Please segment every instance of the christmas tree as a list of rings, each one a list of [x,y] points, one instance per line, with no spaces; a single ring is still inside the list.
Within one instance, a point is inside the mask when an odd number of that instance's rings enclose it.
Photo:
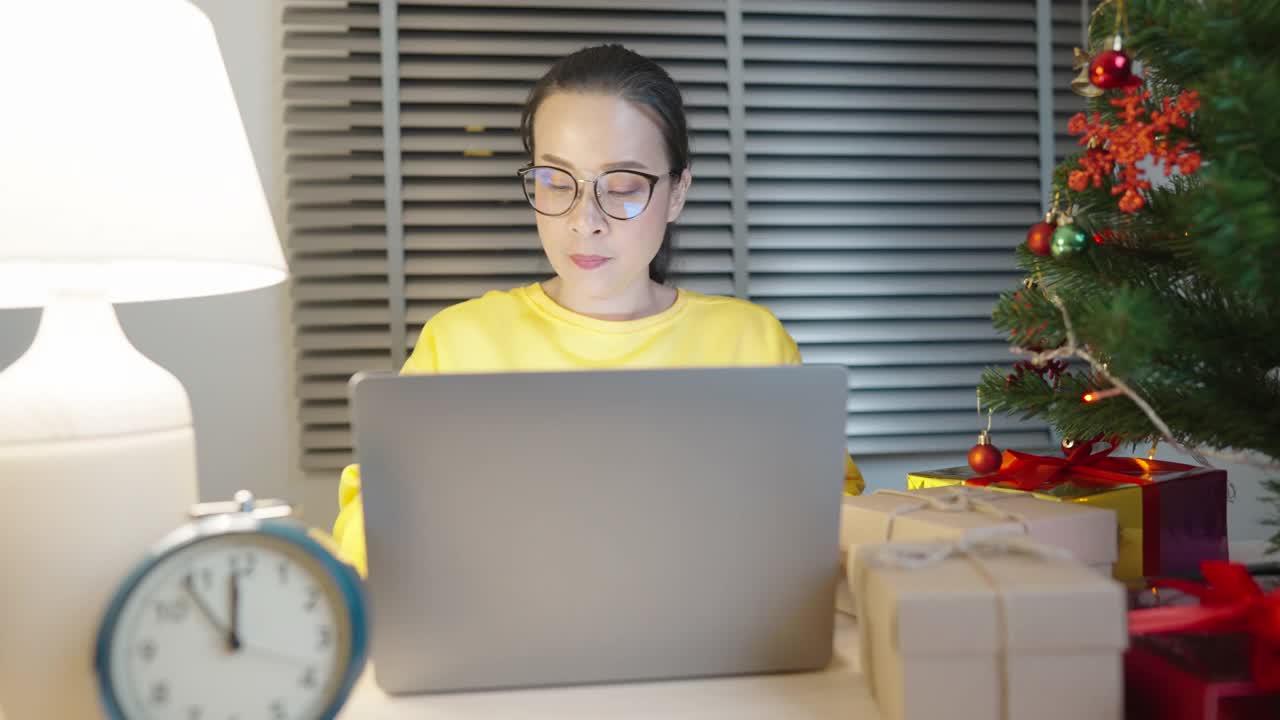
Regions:
[[[1027,273],[1022,287],[1003,295],[994,311],[993,320],[1022,358],[1012,370],[988,368],[977,391],[983,408],[1044,419],[1066,439],[1110,438],[1141,448],[1163,440],[1207,465],[1230,459],[1261,467],[1280,479],[1280,40],[1280,0],[1113,0],[1098,7],[1090,22],[1091,49],[1077,52],[1081,74],[1071,87],[1089,98],[1087,111],[1072,118],[1068,129],[1083,145],[1054,170],[1054,207],[1017,251],[1019,264]],[[1280,480],[1267,480],[1275,510],[1271,524],[1280,526]]]

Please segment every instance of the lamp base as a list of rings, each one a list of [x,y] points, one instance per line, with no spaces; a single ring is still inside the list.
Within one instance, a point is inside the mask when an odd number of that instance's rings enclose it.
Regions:
[[[190,428],[34,446],[0,448],[4,500],[0,523],[0,577],[4,578],[0,601],[0,700],[9,718],[90,718],[102,716],[92,662],[97,627],[113,592],[153,543],[184,522],[184,511],[195,502],[194,433]]]
[[[94,641],[100,619],[113,592],[154,542],[182,523],[197,498],[195,445],[187,395],[175,377],[139,353],[123,334],[110,303],[99,297],[62,297],[47,306],[35,341],[27,354],[0,375],[0,639],[0,707],[7,718],[89,718],[102,716],[92,662]]]

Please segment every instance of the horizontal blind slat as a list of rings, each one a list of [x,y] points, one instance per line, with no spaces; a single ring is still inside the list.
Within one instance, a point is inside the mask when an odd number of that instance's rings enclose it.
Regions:
[[[920,343],[817,344],[800,346],[804,362],[819,364],[841,364],[853,367],[892,365],[979,364],[997,364],[1009,358],[1008,344],[996,342],[985,343],[971,342],[941,342],[928,344]]]
[[[761,179],[875,180],[880,181],[903,180],[957,180],[983,182],[1009,180],[1016,180],[1024,183],[1038,179],[1038,165],[1030,159],[973,158],[955,159],[942,158],[938,159],[896,158],[837,158],[802,156],[779,157],[765,156],[753,156],[748,164],[747,173],[749,186]],[[704,168],[698,167],[699,177],[706,174]]]
[[[993,329],[989,319],[930,319],[911,320],[901,319],[877,320],[792,322],[786,326],[793,338],[801,345],[838,344],[845,343],[928,342],[987,340],[999,338],[999,334]]]
[[[925,204],[922,198],[920,205],[908,204],[893,208],[884,202],[860,206],[856,204],[807,203],[803,204],[758,203],[749,209],[749,221],[752,225],[799,226],[813,225],[884,226],[948,226],[955,227],[978,226],[986,227],[998,224],[1013,226],[1026,225],[1026,217],[1036,217],[1039,208],[1037,203],[1022,202],[1018,204],[975,206],[971,204],[960,204],[943,207],[935,203]]]
[[[555,59],[571,53],[589,44],[613,42],[621,43],[637,53],[660,62],[670,60],[723,60],[727,54],[723,41],[716,42],[698,38],[628,36],[614,33],[579,38],[544,36],[528,36],[515,33],[502,34],[464,33],[421,33],[401,37],[401,54],[461,56],[477,54],[512,57],[535,57],[545,60],[547,66]],[[484,52],[477,52],[477,47],[482,47]]]
[[[952,318],[989,318],[996,302],[996,295],[970,296],[949,295],[941,297],[864,297],[772,298],[761,300],[787,327],[798,321],[843,319],[852,320],[892,320]]]
[[[426,13],[418,13],[409,8],[402,8],[398,18],[398,27],[403,38],[411,38],[416,31],[435,31],[537,34],[562,35],[587,35],[621,33],[639,35],[724,37],[725,19],[721,13],[677,13],[631,12],[619,9],[603,11],[581,8],[559,12],[552,10],[512,7],[492,7],[480,9],[448,8]]]
[[[907,273],[891,274],[836,275],[832,274],[802,276],[753,274],[751,278],[751,294],[757,298],[799,297],[911,296],[996,294],[1016,287],[1019,273],[968,273],[923,275],[914,276]]]
[[[437,6],[498,8],[507,7],[528,7],[575,10],[586,8],[611,9],[619,7],[619,0],[397,0],[402,12],[428,11]],[[724,10],[726,0],[644,0],[643,3],[632,2],[627,4],[638,8],[669,11],[709,11]]]
[[[1015,257],[1006,250],[972,251],[957,251],[948,249],[935,251],[843,251],[779,251],[761,250],[751,252],[748,259],[749,271],[756,274],[773,274],[892,273],[897,272],[912,276],[918,273],[1011,272],[1017,271]]]
[[[932,136],[924,135],[915,137],[882,133],[862,134],[806,131],[803,127],[781,132],[779,126],[763,124],[758,114],[755,119],[764,126],[753,128],[746,138],[745,147],[748,157],[801,155],[834,157],[849,156],[884,157],[924,157],[1035,158],[1037,150],[1037,139],[1029,132],[1024,135],[997,139],[979,135]],[[838,118],[812,120],[823,127],[842,131],[848,129]]]
[[[1030,3],[986,2],[923,2],[908,0],[789,0],[785,4],[774,0],[743,0],[743,10],[747,13],[779,15],[787,14],[883,18],[946,18],[964,20],[1034,20],[1034,8]]]
[[[770,180],[752,178],[747,183],[747,200],[774,203],[792,202],[813,203],[903,202],[907,198],[920,198],[919,202],[938,203],[971,203],[977,205],[988,203],[997,198],[999,202],[1036,203],[1039,199],[1038,190],[1030,183],[988,181],[984,182],[897,182],[888,180],[874,181],[838,181]]]
[[[743,14],[743,33],[745,39],[766,38],[837,39],[843,41],[869,40],[874,41],[896,40],[915,41],[928,40],[951,43],[980,43],[1026,45],[1034,45],[1034,23],[1029,21],[1017,22],[1002,21],[970,22],[935,19],[922,21],[909,19],[877,18],[806,17],[760,14]]]
[[[751,227],[748,242],[753,252],[757,250],[789,250],[838,249],[842,248],[869,249],[944,248],[958,250],[978,248],[1011,248],[1026,234],[1024,225],[1010,221],[1003,226],[991,225],[978,225],[956,228],[937,226],[894,227],[890,226],[852,227]]]

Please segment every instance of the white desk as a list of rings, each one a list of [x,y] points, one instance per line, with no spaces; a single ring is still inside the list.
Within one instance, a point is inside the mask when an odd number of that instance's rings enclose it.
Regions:
[[[377,687],[369,671],[362,677],[341,716],[345,720],[459,720],[475,718],[538,719],[660,718],[747,720],[761,718],[878,720],[879,715],[859,668],[856,625],[849,616],[836,615],[835,656],[826,671],[689,680],[389,697]]]
[[[849,617],[837,613],[835,629],[835,655],[828,669],[819,672],[692,680],[389,697],[377,687],[370,672],[365,672],[340,717],[345,720],[468,720],[473,718],[544,719],[654,718],[749,720],[760,718],[879,720],[880,716],[859,668],[856,623]],[[1231,558],[1244,563],[1264,559],[1265,542],[1231,543]]]

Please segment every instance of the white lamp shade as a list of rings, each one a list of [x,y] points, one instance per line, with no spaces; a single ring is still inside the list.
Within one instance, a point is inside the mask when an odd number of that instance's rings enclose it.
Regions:
[[[254,289],[284,280],[287,269],[211,22],[187,0],[59,0],[3,3],[0,7],[0,67],[4,67],[4,110],[0,115],[0,307],[43,305],[51,289],[101,289],[112,302],[190,297]]]

